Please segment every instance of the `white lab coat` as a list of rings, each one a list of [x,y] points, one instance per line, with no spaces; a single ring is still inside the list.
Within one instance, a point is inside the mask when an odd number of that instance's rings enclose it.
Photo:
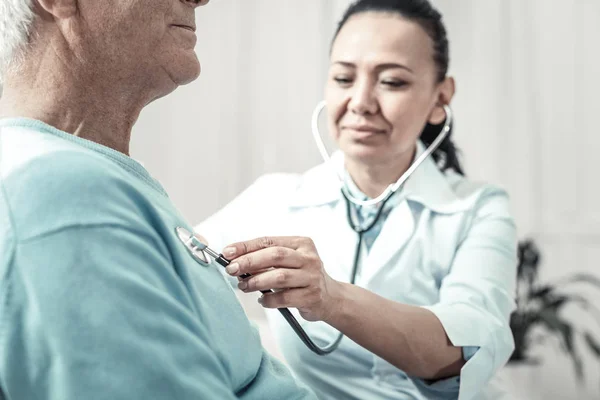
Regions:
[[[517,235],[505,191],[495,186],[473,182],[452,172],[441,173],[430,157],[419,167],[405,185],[399,202],[390,213],[368,254],[364,251],[356,284],[389,299],[428,308],[439,318],[451,342],[457,346],[477,346],[480,350],[464,365],[460,376],[429,385],[404,373],[346,338],[336,352],[322,358],[307,350],[275,310],[266,313],[285,358],[297,375],[315,389],[321,398],[381,399],[385,398],[448,399],[457,397],[461,400],[483,398],[482,391],[495,373],[508,359],[514,346],[508,323],[514,304]],[[343,155],[335,152],[330,165],[322,164],[303,174],[271,174],[262,177],[224,208],[197,227],[197,232],[206,237],[213,247],[219,249],[230,243],[262,236],[294,235],[312,237],[328,274],[336,280],[348,281],[358,236],[349,226],[346,219],[346,207],[340,193],[340,183],[334,171],[343,169]],[[322,345],[335,338],[335,331],[323,323],[305,323],[310,335]],[[419,142],[418,155],[424,150]]]

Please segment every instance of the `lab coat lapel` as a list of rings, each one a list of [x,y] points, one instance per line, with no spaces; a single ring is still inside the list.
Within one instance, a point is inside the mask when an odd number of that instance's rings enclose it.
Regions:
[[[332,219],[324,228],[322,234],[325,236],[323,242],[327,244],[323,251],[327,256],[327,260],[324,264],[326,270],[334,279],[346,282],[350,281],[355,254],[358,241],[358,234],[351,228],[347,222],[347,218],[346,205],[344,201],[338,201],[333,207]],[[323,226],[318,221],[317,224]],[[321,255],[321,248],[319,252]]]
[[[331,164],[327,163],[322,164],[308,171],[297,188],[290,204],[290,211],[297,214],[300,219],[294,222],[306,227],[306,232],[314,241],[325,268],[329,275],[338,280],[348,283],[351,274],[356,246],[358,239],[357,233],[348,225],[346,211],[346,205],[341,194],[341,183],[334,170],[343,168],[343,156],[339,151],[332,155]]]
[[[416,169],[398,194],[402,197],[398,205],[392,209],[379,234],[373,245],[364,265],[361,280],[365,285],[372,281],[381,270],[392,264],[396,264],[401,261],[393,259],[404,250],[407,244],[414,234],[418,221],[415,216],[416,210],[426,208],[439,213],[451,213],[465,208],[465,204],[460,201],[451,188],[444,174],[438,168],[432,158],[428,158]],[[421,155],[426,147],[418,141],[417,148],[417,157]]]
[[[367,257],[363,258],[364,262],[362,268],[361,278],[359,282],[361,286],[366,286],[373,280],[376,275],[392,262],[394,257],[402,251],[412,236],[415,228],[415,220],[411,208],[406,200],[402,200],[397,206],[392,209],[385,222]]]
[[[357,283],[361,286],[367,286],[381,270],[399,261],[393,259],[404,250],[414,233],[417,222],[414,212],[419,209],[417,204],[438,213],[452,213],[467,208],[470,203],[459,198],[451,188],[445,175],[437,167],[433,159],[427,158],[414,172],[397,195],[401,196],[398,204],[391,211],[371,249],[367,257],[364,248]],[[341,184],[334,171],[343,171],[343,155],[338,151],[332,156],[331,164],[324,163],[307,172],[297,190],[290,209],[301,209],[315,207],[330,207],[333,212],[317,221],[311,220],[317,226],[324,226],[314,235],[320,238],[316,243],[329,243],[328,247],[317,247],[327,270],[334,278],[347,282],[350,277],[358,235],[348,225],[346,215],[346,206],[340,194]],[[417,157],[424,151],[425,146],[419,141],[417,147]],[[336,268],[326,267],[334,264]]]

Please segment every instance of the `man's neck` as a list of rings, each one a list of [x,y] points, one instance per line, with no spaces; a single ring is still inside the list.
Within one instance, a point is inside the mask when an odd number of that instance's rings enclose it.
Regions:
[[[141,101],[141,96],[132,96],[133,90],[110,90],[107,84],[103,85],[93,79],[70,76],[59,76],[55,73],[49,73],[46,67],[46,73],[24,71],[17,76],[13,75],[7,77],[0,102],[0,117],[24,117],[39,120],[68,133],[96,142],[128,155],[132,128],[146,102]]]

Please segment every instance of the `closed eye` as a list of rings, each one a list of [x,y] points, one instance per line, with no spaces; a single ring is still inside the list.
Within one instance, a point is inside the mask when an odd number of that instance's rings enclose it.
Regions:
[[[400,88],[408,84],[408,82],[400,80],[385,80],[381,82],[381,84],[392,88]]]
[[[352,83],[352,79],[344,77],[334,77],[333,80],[340,85],[348,85]]]

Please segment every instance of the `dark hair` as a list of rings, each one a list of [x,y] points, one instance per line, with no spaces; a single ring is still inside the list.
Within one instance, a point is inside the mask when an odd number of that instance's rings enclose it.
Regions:
[[[445,27],[443,23],[441,14],[426,0],[357,0],[348,7],[338,25],[332,40],[332,46],[340,31],[352,16],[367,12],[377,12],[397,14],[420,25],[432,40],[434,53],[433,57],[437,67],[437,81],[442,82],[446,77],[449,64],[449,44]],[[451,138],[452,130],[452,125],[449,133],[433,155],[441,170],[451,169],[460,174],[465,175],[458,159],[458,152]],[[427,123],[420,136],[421,140],[427,147],[433,142],[443,127],[443,123],[439,125],[432,125]]]

